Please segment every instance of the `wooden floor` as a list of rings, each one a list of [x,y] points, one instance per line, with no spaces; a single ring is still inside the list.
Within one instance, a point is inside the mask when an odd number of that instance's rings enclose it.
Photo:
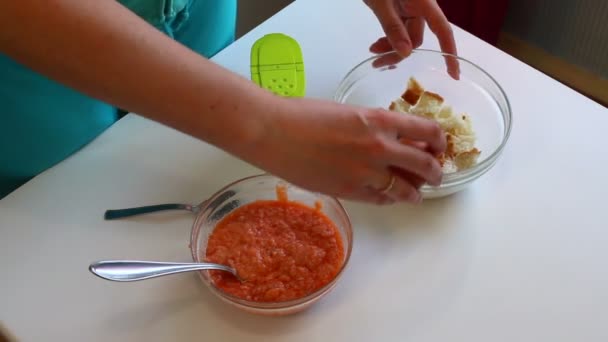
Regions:
[[[591,72],[563,60],[539,48],[510,34],[502,32],[497,47],[514,57],[548,75],[608,108],[608,79],[603,78]]]

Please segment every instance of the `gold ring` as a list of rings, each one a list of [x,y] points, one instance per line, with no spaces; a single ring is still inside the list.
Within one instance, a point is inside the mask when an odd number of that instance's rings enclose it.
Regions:
[[[389,183],[386,187],[379,191],[383,194],[387,194],[393,187],[395,183],[396,179],[394,175],[391,175],[391,177]]]

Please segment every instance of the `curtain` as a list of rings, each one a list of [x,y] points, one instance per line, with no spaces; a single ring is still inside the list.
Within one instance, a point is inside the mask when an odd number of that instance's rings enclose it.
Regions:
[[[496,45],[506,15],[509,0],[436,0],[451,23],[459,27],[485,41],[493,45]]]

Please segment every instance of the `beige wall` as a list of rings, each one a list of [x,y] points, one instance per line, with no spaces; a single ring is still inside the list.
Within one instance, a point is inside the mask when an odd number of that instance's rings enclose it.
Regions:
[[[239,37],[246,33],[261,23],[292,2],[294,0],[238,0],[238,7],[237,37]]]

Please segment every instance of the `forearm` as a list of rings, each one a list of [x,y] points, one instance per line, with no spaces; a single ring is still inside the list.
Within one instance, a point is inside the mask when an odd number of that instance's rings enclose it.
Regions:
[[[280,100],[247,80],[222,68],[167,37],[113,0],[21,0],[17,1],[0,1],[0,51],[35,70],[91,96],[173,127],[238,155],[242,155],[247,144],[254,143],[264,129]],[[226,134],[227,130],[231,132],[229,140]]]

